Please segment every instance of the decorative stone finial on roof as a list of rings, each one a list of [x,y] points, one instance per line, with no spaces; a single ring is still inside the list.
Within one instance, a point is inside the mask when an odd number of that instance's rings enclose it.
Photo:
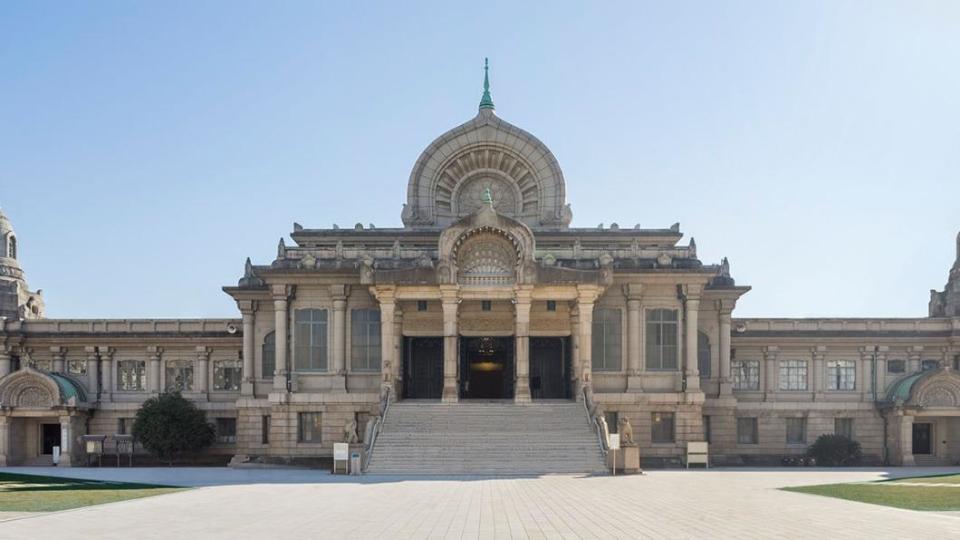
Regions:
[[[286,258],[286,248],[285,243],[283,238],[281,237],[279,241],[278,246],[277,259],[282,260]]]
[[[487,109],[491,110],[495,109],[489,89],[489,68],[488,59],[485,57],[484,73],[484,85],[483,83],[484,90],[481,101],[478,108],[481,110]]]
[[[493,198],[491,189],[488,185],[484,190],[482,194],[482,202],[492,207],[493,205]]]
[[[718,271],[718,275],[722,277],[730,277],[730,267],[729,262],[727,257],[723,257],[720,267]]]

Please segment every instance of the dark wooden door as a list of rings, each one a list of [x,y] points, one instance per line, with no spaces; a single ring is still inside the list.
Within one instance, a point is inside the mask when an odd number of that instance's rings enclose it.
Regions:
[[[913,433],[912,454],[927,455],[931,454],[932,425],[928,423],[913,423]]]
[[[58,424],[42,424],[42,434],[41,438],[42,454],[53,454],[53,446],[61,446],[61,426]]]
[[[562,337],[536,337],[530,339],[530,387],[532,399],[569,399],[569,366],[567,361],[568,355],[566,350],[568,345],[568,338]]]
[[[405,337],[404,342],[404,389],[403,396],[407,399],[440,399],[442,395],[443,381],[443,337]]]

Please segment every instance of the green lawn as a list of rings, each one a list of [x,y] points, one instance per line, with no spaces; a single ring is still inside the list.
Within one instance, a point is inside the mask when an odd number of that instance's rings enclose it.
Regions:
[[[849,500],[914,510],[933,511],[960,511],[960,475],[906,478],[897,480],[861,483],[833,484],[782,488],[787,491],[826,496]],[[926,486],[898,485],[906,483],[943,484],[953,484],[956,486]]]
[[[55,511],[176,492],[186,488],[141,484],[106,482],[15,474],[0,473],[0,511],[33,512]]]

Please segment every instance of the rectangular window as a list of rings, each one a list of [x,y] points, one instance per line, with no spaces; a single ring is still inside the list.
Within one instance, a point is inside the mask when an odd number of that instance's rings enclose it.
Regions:
[[[755,391],[759,390],[759,360],[735,360],[731,362],[731,373],[733,381],[733,387],[735,390],[748,391]]]
[[[79,376],[86,375],[87,371],[87,361],[82,359],[71,359],[67,361],[68,369],[69,374]]]
[[[678,310],[664,309],[655,309],[647,312],[646,319],[646,369],[651,370],[678,370]]]
[[[674,434],[675,434],[674,415],[672,412],[654,412],[651,416],[652,420],[651,437],[653,443],[673,443],[675,439]]]
[[[557,306],[556,301],[552,300],[548,300],[546,303],[546,310],[550,312],[555,312]]]
[[[854,439],[854,431],[853,426],[854,422],[853,418],[835,418],[835,434],[840,435],[852,440]]]
[[[219,417],[215,419],[216,439],[218,443],[227,444],[235,444],[237,439],[236,435],[237,431],[236,418]]]
[[[786,418],[786,443],[798,445],[806,443],[806,418]]]
[[[779,385],[780,390],[794,391],[807,389],[807,362],[804,360],[785,360],[780,362]]]
[[[303,443],[320,443],[322,426],[321,421],[321,413],[317,412],[302,412],[298,414],[298,442]]]
[[[381,316],[379,309],[356,309],[351,312],[351,370],[356,371],[381,371]]]
[[[117,389],[123,391],[141,391],[145,389],[146,385],[146,377],[145,362],[136,360],[123,360],[118,363]]]
[[[271,419],[271,415],[262,415],[261,418],[261,444],[269,444],[270,439]]]
[[[295,324],[294,335],[295,347],[294,352],[295,368],[300,371],[325,371],[327,367],[327,310],[313,309],[295,310]]]
[[[133,427],[135,418],[118,418],[117,434],[122,435],[132,435]]]
[[[194,369],[193,362],[180,360],[175,361],[171,360],[166,362],[165,375],[165,391],[192,391],[193,387]]]
[[[839,360],[837,361],[831,361],[827,363],[827,388],[830,390],[855,390],[856,371],[855,362],[847,360]]]
[[[922,360],[921,365],[921,371],[925,371],[937,369],[939,366],[939,361],[934,359],[928,359],[926,360]]]
[[[616,411],[604,411],[604,418],[607,424],[608,433],[613,434],[618,433],[619,413]]]
[[[757,418],[753,417],[742,417],[737,419],[737,440],[738,444],[758,444],[758,429]]]
[[[887,363],[887,372],[895,374],[904,373],[906,370],[906,364],[905,360],[899,359],[889,360]]]
[[[481,301],[481,310],[487,312],[491,311],[492,309],[492,302],[488,300],[485,300]]]
[[[276,345],[275,332],[269,332],[264,338],[261,353],[261,377],[265,379],[270,379],[274,377],[275,371]]]
[[[214,373],[213,376],[214,390],[231,391],[235,391],[240,390],[242,375],[242,364],[240,360],[234,359],[213,360]]]
[[[703,426],[704,434],[703,432],[704,441],[710,443],[712,438],[711,435],[711,416],[705,415],[702,418]]]
[[[48,359],[35,359],[31,356],[28,356],[28,366],[34,369],[48,372],[52,371],[52,360]]]
[[[621,311],[617,309],[595,309],[593,318],[592,331],[592,365],[594,371],[617,371],[621,369],[621,351],[622,343],[621,320]]]
[[[421,300],[417,301],[417,311],[422,312],[424,312],[428,310],[428,302],[424,300]]]

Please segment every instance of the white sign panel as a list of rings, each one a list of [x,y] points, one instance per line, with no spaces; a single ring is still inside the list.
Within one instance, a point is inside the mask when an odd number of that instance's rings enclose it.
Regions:
[[[346,443],[334,443],[334,460],[340,461],[341,460],[345,461],[348,460],[349,449],[349,445]]]
[[[620,434],[609,434],[609,449],[614,450],[620,449]]]

